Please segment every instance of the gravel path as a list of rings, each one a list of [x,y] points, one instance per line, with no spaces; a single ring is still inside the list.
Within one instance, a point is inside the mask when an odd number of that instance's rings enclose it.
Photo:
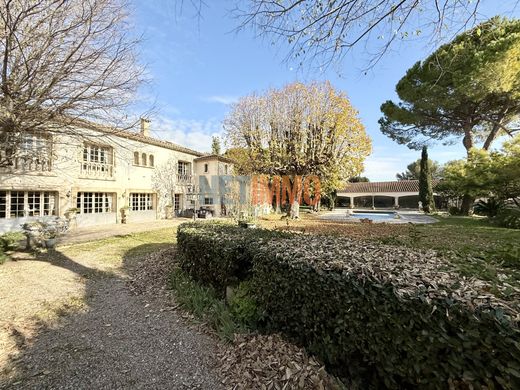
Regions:
[[[109,389],[125,388],[148,389],[158,388],[183,389],[216,389],[219,382],[212,369],[211,352],[215,347],[211,339],[185,326],[175,311],[165,310],[160,302],[151,302],[143,296],[135,296],[130,293],[124,281],[108,278],[94,282],[95,291],[91,297],[87,311],[67,317],[63,326],[45,331],[38,336],[33,346],[28,349],[21,360],[24,379],[11,388]]]
[[[139,274],[118,275],[101,272],[87,278],[83,287],[84,294],[83,307],[36,331],[34,337],[22,341],[19,351],[11,361],[10,378],[2,377],[2,370],[0,366],[0,389],[129,389],[221,389],[221,380],[217,372],[215,358],[218,347],[215,340],[189,324],[175,308],[175,304],[164,288],[168,273],[164,267],[155,269],[159,264],[151,256],[148,266],[141,265]],[[17,267],[22,262],[10,264]]]

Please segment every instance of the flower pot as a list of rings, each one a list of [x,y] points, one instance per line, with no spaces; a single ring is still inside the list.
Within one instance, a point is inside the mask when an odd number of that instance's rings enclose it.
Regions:
[[[55,247],[57,242],[57,239],[55,238],[48,238],[50,239],[45,239],[45,244],[46,248],[51,249]]]

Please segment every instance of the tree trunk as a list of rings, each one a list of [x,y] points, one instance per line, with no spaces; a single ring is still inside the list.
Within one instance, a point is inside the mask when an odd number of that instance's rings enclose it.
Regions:
[[[290,218],[293,219],[299,219],[299,203],[296,199],[291,205],[290,212]]]
[[[471,214],[473,205],[475,199],[474,197],[467,194],[466,193],[463,197],[461,207],[461,214],[467,216]]]
[[[471,124],[468,124],[464,125],[464,133],[463,144],[467,152],[468,156],[469,156],[470,149],[474,146],[473,141],[473,136],[471,132],[472,128]]]

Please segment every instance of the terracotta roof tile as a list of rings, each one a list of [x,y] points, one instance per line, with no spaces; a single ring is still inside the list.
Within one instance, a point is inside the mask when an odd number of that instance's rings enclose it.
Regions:
[[[367,182],[349,183],[344,190],[338,192],[349,193],[370,193],[393,192],[419,192],[419,180],[404,180],[402,181],[372,182]],[[434,179],[433,184],[434,188],[437,185],[438,181]]]

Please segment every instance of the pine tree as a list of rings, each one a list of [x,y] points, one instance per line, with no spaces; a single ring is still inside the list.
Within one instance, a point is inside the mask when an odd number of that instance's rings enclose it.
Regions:
[[[219,137],[215,136],[212,139],[212,144],[211,148],[212,150],[212,154],[219,155],[221,154],[221,146]]]
[[[425,145],[422,149],[422,152],[420,165],[419,188],[419,198],[422,203],[423,212],[430,213],[435,210],[434,197],[433,198],[432,179],[430,169],[428,162],[428,157],[427,148]]]

